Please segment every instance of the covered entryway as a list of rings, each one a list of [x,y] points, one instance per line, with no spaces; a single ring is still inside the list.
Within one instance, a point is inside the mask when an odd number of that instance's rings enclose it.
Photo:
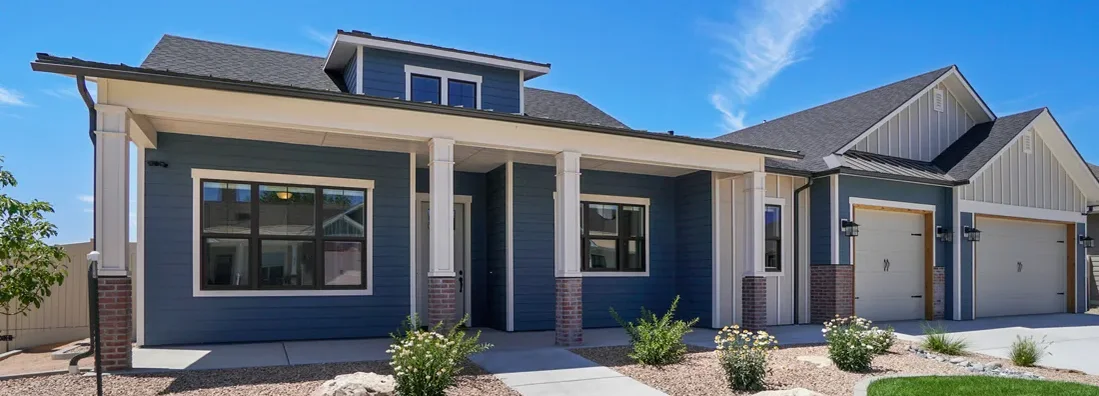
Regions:
[[[855,315],[876,321],[904,320],[930,318],[926,308],[932,296],[927,287],[933,251],[928,239],[933,237],[930,232],[931,212],[855,205],[854,218],[860,226],[860,233],[853,244],[855,280]]]
[[[1066,312],[1066,307],[1068,251],[1065,247],[1076,242],[1065,224],[1048,222],[1029,221],[983,216],[977,215],[975,227],[981,231],[981,240],[975,244],[975,312],[977,317],[985,317]]]

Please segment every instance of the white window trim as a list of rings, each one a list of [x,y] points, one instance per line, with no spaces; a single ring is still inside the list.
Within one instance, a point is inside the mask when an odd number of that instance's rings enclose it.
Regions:
[[[778,206],[780,210],[780,235],[781,239],[780,264],[780,271],[767,271],[765,267],[763,272],[758,276],[771,276],[780,277],[786,275],[790,265],[789,260],[791,254],[786,254],[787,247],[787,243],[792,244],[792,235],[787,235],[791,228],[787,226],[788,216],[786,200],[785,198],[766,197],[764,202],[765,206],[764,209],[766,212],[766,206]],[[764,230],[765,238],[766,241],[766,230]],[[766,227],[766,221],[763,226]]]
[[[641,272],[615,271],[599,272],[581,271],[581,277],[649,277],[651,268],[650,261],[651,254],[650,245],[651,236],[650,227],[650,199],[642,197],[612,196],[608,195],[586,194],[581,194],[580,197],[581,202],[597,202],[641,206],[644,208],[645,228],[645,244],[644,248],[645,264],[645,270]]]
[[[411,101],[411,79],[413,74],[440,78],[440,104],[449,106],[448,101],[448,81],[451,79],[475,83],[476,109],[482,109],[482,77],[477,75],[449,71],[422,67],[410,65],[404,65],[405,77],[405,99]]]
[[[357,296],[372,295],[374,290],[373,267],[373,198],[374,180],[311,176],[218,170],[196,168],[191,171],[193,184],[192,199],[193,220],[192,225],[193,241],[192,246],[193,288],[192,297],[261,297],[304,296]],[[360,188],[366,190],[366,242],[367,256],[365,265],[367,284],[367,289],[339,290],[201,290],[201,267],[202,263],[201,250],[201,183],[202,179],[212,179],[248,182],[299,184],[323,187],[348,188]]]

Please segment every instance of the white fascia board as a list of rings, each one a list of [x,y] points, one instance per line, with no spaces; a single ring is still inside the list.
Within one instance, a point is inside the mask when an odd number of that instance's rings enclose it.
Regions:
[[[1059,124],[1047,108],[1032,123],[1036,131],[1042,138],[1077,186],[1084,194],[1089,202],[1099,202],[1099,183],[1087,164]]]
[[[336,38],[336,44],[345,43],[371,48],[449,59],[509,69],[522,70],[532,77],[549,73],[551,67],[502,59],[488,56],[472,54],[463,52],[390,41],[343,34],[338,34]]]
[[[983,214],[1025,219],[1045,220],[1058,222],[1073,223],[1087,223],[1087,217],[1079,212],[1071,211],[1065,211],[1008,205],[966,200],[960,200],[958,206],[960,212],[964,212],[973,213],[978,215]]]

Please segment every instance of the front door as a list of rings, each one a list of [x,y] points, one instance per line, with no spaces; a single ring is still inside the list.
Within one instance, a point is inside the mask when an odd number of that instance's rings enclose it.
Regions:
[[[456,269],[458,288],[455,300],[456,308],[456,314],[459,318],[467,314],[467,294],[469,290],[470,282],[468,274],[469,264],[466,259],[469,242],[466,233],[467,226],[466,209],[466,203],[455,202],[454,207],[454,265]],[[429,254],[430,234],[430,202],[420,200],[417,221],[418,227],[417,248],[417,311],[422,322],[426,324],[427,318]]]

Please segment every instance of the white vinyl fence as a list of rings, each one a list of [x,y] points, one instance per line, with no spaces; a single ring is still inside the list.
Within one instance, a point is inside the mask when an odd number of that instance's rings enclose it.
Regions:
[[[61,286],[53,286],[51,295],[47,297],[39,309],[32,308],[26,315],[0,315],[0,334],[14,336],[13,341],[0,342],[0,353],[16,349],[23,349],[40,345],[72,341],[89,337],[88,323],[87,254],[93,250],[93,243],[89,242],[62,245],[71,260],[63,263],[67,267],[68,274]],[[132,264],[135,248],[132,242],[129,247]]]

